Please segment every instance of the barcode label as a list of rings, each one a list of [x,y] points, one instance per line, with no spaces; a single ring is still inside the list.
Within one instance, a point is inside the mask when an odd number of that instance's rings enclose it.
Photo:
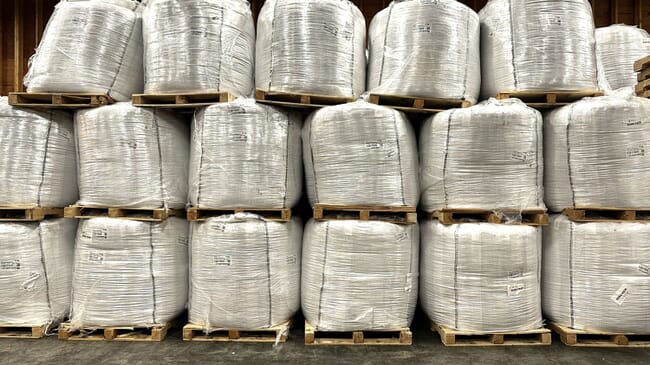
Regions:
[[[611,296],[611,299],[620,306],[621,305],[622,305],[629,295],[630,294],[630,290],[626,284],[623,284],[616,292],[615,294]]]

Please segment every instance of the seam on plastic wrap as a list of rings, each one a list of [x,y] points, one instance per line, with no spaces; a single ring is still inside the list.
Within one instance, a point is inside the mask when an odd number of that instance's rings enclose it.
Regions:
[[[197,207],[200,207],[201,187],[201,180],[203,168],[204,146],[204,137],[205,125],[202,124],[201,127],[200,150],[197,187],[196,196],[196,203]],[[196,116],[197,113],[195,109],[194,113],[193,118],[195,125],[195,130],[201,122],[199,120]],[[205,109],[202,111],[204,118],[201,119],[204,121],[206,120],[205,115],[208,109]],[[192,143],[196,143],[194,140]]]
[[[276,16],[275,16],[278,5],[278,1],[276,1],[273,7],[273,14],[271,24],[271,37],[270,41],[269,72],[268,90],[270,91],[272,87],[273,76],[274,56],[274,49],[275,45],[274,41],[275,33],[275,24]]]
[[[517,78],[517,69],[515,59],[515,46],[516,42],[514,41],[514,26],[512,10],[512,0],[509,0],[509,14],[510,36],[513,37],[511,40],[510,38],[511,49],[513,72],[514,90],[517,90],[518,79]],[[499,92],[502,90],[497,90],[495,91]]]
[[[160,190],[161,196],[160,195],[161,206],[166,208],[167,206],[165,195],[164,175],[163,168],[163,163],[162,148],[160,138],[160,133],[156,109],[152,108],[153,121],[156,133],[157,146],[159,161]]]
[[[543,151],[543,145],[540,145],[540,137],[538,121],[537,115],[537,111],[533,110],[532,109],[533,117],[535,121],[535,146],[536,150],[535,154],[536,158],[536,166],[535,183],[536,187],[535,192],[535,205],[543,205],[543,199],[540,195],[540,186],[539,184],[540,180],[539,176],[540,170],[540,160],[539,162],[540,155],[539,151]]]
[[[356,33],[355,28],[355,18],[353,8],[355,5],[348,1],[348,8],[350,12],[352,21],[351,34],[352,32],[351,41],[352,48],[351,56],[352,56],[350,64],[350,94],[353,95],[355,94],[355,87],[354,83],[355,79],[354,77],[355,71],[355,55],[356,51],[355,42],[355,37]]]
[[[127,42],[124,47],[120,60],[118,68],[115,74],[112,82],[108,90],[108,93],[111,94],[112,92],[118,77],[120,74],[124,61],[125,56],[134,36],[134,32],[137,24],[138,24],[138,20],[136,15],[136,19],[133,22],[131,30],[128,37]]]
[[[574,250],[574,224],[571,222],[569,222],[570,231],[569,254],[569,276],[570,288],[569,292],[570,310],[570,328],[575,328],[574,302],[574,256],[573,258]]]
[[[155,278],[153,268],[153,257],[154,253],[153,236],[153,224],[149,223],[149,240],[151,252],[150,255],[150,264],[149,266],[151,274],[152,288],[152,300],[153,298],[152,307],[152,324],[156,324],[156,301],[157,303],[156,296],[156,289]]]
[[[217,84],[216,88],[219,92],[221,90],[222,76],[221,70],[222,68],[222,64],[224,59],[223,42],[223,37],[224,19],[225,21],[224,14],[224,10],[223,6],[220,6],[221,21],[219,29],[219,43],[220,57],[219,57],[217,69],[219,77],[217,79]]]
[[[323,253],[323,263],[322,278],[321,282],[319,299],[318,310],[318,322],[316,325],[317,328],[321,326],[322,318],[322,301],[326,274],[327,252],[329,233],[330,223],[328,220],[325,224],[325,239]]]
[[[576,200],[575,193],[573,185],[573,181],[571,165],[571,148],[570,144],[571,144],[570,134],[571,122],[574,108],[576,104],[572,104],[569,110],[566,131],[567,160],[567,166],[569,182],[569,188],[571,192],[572,200],[572,204],[575,208],[576,204]]]
[[[444,200],[444,207],[447,208],[448,206],[448,195],[446,183],[446,175],[448,158],[450,138],[451,125],[453,116],[456,110],[452,110],[449,115],[447,122],[447,128],[446,143],[444,153],[443,167],[442,176],[442,184],[445,202]]]
[[[316,172],[316,166],[314,160],[314,155],[313,146],[312,139],[313,141],[312,135],[314,118],[313,120],[313,117],[308,126],[309,130],[309,143],[310,153],[311,165],[313,172],[314,195],[315,201],[319,203],[318,194],[318,178]]]
[[[41,172],[41,179],[38,190],[37,195],[37,205],[40,206],[41,202],[42,189],[45,182],[45,172],[47,160],[47,156],[49,151],[49,142],[53,121],[53,112],[54,111],[50,110],[49,115],[49,120],[47,132],[45,140],[45,144],[44,151],[42,167]],[[40,231],[40,224],[39,226],[39,233]]]
[[[471,64],[469,56],[470,50],[470,23],[471,15],[467,9],[465,9],[467,14],[466,19],[466,31],[467,39],[465,43],[466,44],[465,51],[466,49],[465,58],[466,61],[465,64],[466,67],[463,80],[463,87],[462,98],[465,99],[467,94],[468,81],[468,75],[470,68],[470,64]]]
[[[49,280],[45,258],[45,253],[43,245],[42,230],[42,224],[38,223],[39,246],[41,255],[41,262],[43,269],[43,275],[45,280],[46,290],[45,289],[48,307],[50,322],[53,318],[53,313],[50,292],[50,287]]]
[[[391,2],[389,6],[389,11],[385,28],[384,33],[384,39],[382,55],[382,61],[381,65],[379,78],[377,86],[379,88],[381,88],[383,77],[385,65],[386,52],[387,38],[390,21],[394,4],[394,2]]]
[[[270,247],[268,226],[268,222],[264,221],[265,234],[266,248],[267,270],[268,292],[269,305],[268,316],[268,325],[272,327],[272,307],[273,309],[272,300],[272,289],[271,268]]]
[[[458,311],[459,306],[458,293],[458,241],[459,231],[462,225],[458,224],[455,229],[454,234],[454,303],[455,301],[454,309],[455,313],[454,314],[454,328],[458,330],[458,315],[459,309]]]
[[[404,181],[404,177],[402,165],[402,157],[400,144],[399,133],[397,123],[397,115],[399,112],[393,109],[393,120],[396,142],[399,166],[400,174],[401,190],[402,204],[406,206],[405,194]]]
[[[283,196],[283,208],[287,208],[287,197],[289,189],[288,188],[289,161],[289,153],[290,145],[289,141],[291,126],[291,120],[289,111],[285,111],[287,120],[286,138],[285,153],[284,159],[285,165],[284,193]],[[267,120],[268,118],[269,109],[267,107]]]

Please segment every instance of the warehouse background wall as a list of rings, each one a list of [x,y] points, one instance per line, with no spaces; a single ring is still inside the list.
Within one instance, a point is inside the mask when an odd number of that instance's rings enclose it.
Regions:
[[[0,33],[2,37],[0,44],[0,59],[2,63],[0,75],[0,95],[5,95],[10,92],[23,90],[22,79],[28,68],[28,61],[39,41],[46,24],[58,0],[0,0]],[[591,0],[592,6],[597,27],[621,23],[639,26],[650,31],[650,0]],[[362,10],[368,23],[377,12],[388,6],[391,0],[353,0]],[[484,6],[487,0],[460,0],[464,3],[478,11]],[[251,0],[251,4],[254,15],[258,13],[265,0]]]

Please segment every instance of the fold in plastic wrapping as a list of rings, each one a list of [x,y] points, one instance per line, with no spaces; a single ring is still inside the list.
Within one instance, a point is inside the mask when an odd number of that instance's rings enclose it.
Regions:
[[[365,91],[366,65],[365,46],[366,26],[363,13],[349,0],[267,0],[259,13],[257,28],[256,59],[256,87],[264,90],[342,96],[359,96]]]
[[[550,226],[544,228],[543,305],[545,315],[549,320],[571,328],[586,330],[642,334],[650,332],[650,240],[650,224],[638,223],[577,223],[569,221],[564,215],[551,216]]]
[[[20,205],[54,207],[63,207],[75,202],[78,196],[76,174],[76,158],[72,116],[65,112],[53,110],[23,109],[10,106],[6,97],[0,97],[0,182],[0,206],[13,206]]]
[[[418,284],[419,232],[417,225],[399,225],[376,221],[333,221],[317,222],[312,220],[306,225],[303,241],[302,280],[302,307],[306,320],[317,329],[325,331],[394,330],[410,326],[417,302]]]
[[[633,66],[636,61],[650,54],[650,37],[646,31],[635,26],[619,25],[610,26],[596,29],[596,47],[601,76],[605,78],[610,88],[614,90],[625,87],[635,86],[637,83],[637,74],[634,70]]]
[[[243,0],[150,0],[146,7],[143,16],[143,26],[146,81],[145,86],[145,93],[217,92],[226,91],[239,95],[250,95],[254,84],[254,68],[255,34],[254,22],[249,3]]]
[[[191,232],[189,322],[207,327],[254,329],[276,326],[291,319],[300,307],[300,281],[302,234],[302,223],[296,218],[287,223],[271,222],[255,215],[247,214],[238,214],[209,219],[205,222],[192,222]]]
[[[449,0],[428,1],[416,0],[394,1],[374,17],[369,28],[368,90],[374,93],[442,98],[465,99],[475,103],[479,95],[481,79],[480,60],[480,29],[478,15],[467,6],[457,1]]]
[[[434,323],[462,331],[498,332],[531,330],[542,327],[540,283],[542,231],[536,227],[499,225],[483,223],[469,224],[443,225],[437,221],[426,221],[422,226],[422,245],[420,299],[422,307]]]
[[[143,92],[143,56],[141,11],[139,3],[131,0],[106,0],[68,1],[64,0],[58,4],[45,29],[42,40],[30,62],[30,67],[24,81],[29,92],[108,93],[114,100],[125,101],[130,100],[132,93]]]
[[[183,311],[187,302],[188,282],[188,222],[178,218],[171,218],[161,223],[155,223],[105,218],[96,218],[80,221],[77,233],[72,284],[72,303],[71,324],[73,329],[90,326],[144,326],[169,322]]]
[[[189,125],[177,115],[156,109],[134,107],[129,103],[118,103],[108,106],[78,111],[75,120],[76,135],[78,154],[78,177],[80,196],[79,204],[90,206],[106,206],[152,208],[164,207],[173,208],[181,208],[185,206],[187,199],[189,148]]]
[[[214,105],[195,112],[192,127],[192,138],[190,162],[189,203],[193,206],[207,208],[232,208],[236,207],[257,208],[291,208],[298,202],[302,193],[303,177],[301,138],[302,119],[299,114],[283,109],[257,104],[252,99],[240,99],[233,102]]]

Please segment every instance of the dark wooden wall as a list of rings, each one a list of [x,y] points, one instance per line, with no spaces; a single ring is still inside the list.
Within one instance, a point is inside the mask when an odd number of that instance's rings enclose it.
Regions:
[[[0,33],[2,37],[0,44],[0,59],[2,63],[0,75],[0,95],[5,95],[9,92],[23,90],[22,79],[28,67],[28,61],[39,41],[46,23],[58,0],[0,0]],[[650,0],[591,0],[597,27],[621,23],[641,26],[650,31]],[[362,10],[368,23],[378,11],[388,6],[391,0],[353,0]],[[484,6],[487,0],[460,0],[477,11]],[[252,0],[251,4],[254,14],[258,13],[265,0]]]

